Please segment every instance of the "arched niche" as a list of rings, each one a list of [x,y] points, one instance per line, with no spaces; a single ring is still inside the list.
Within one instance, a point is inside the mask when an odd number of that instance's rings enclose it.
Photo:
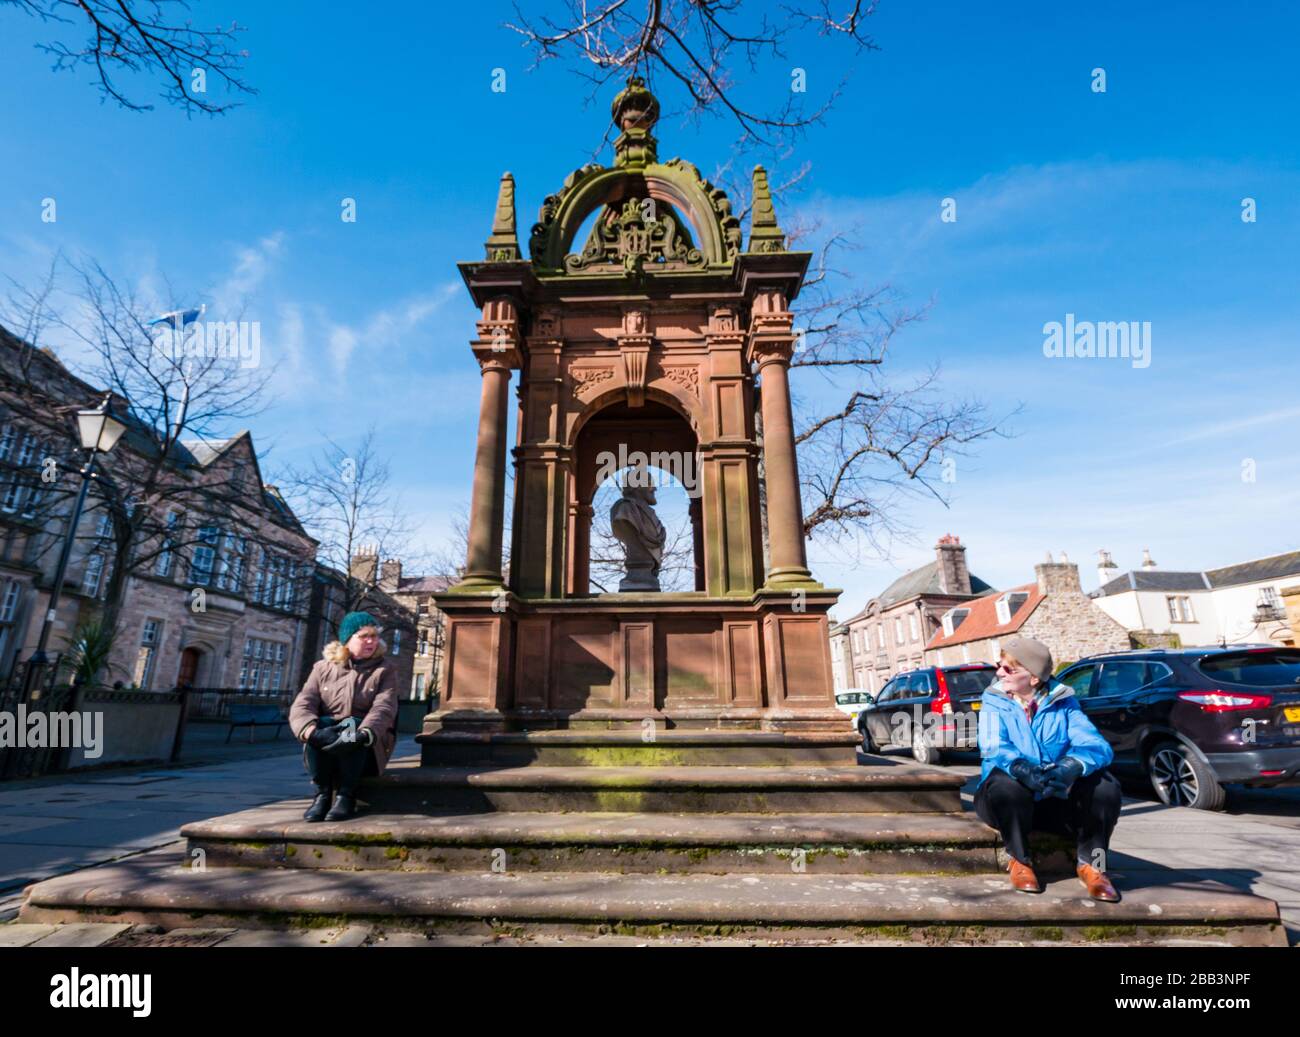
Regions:
[[[601,482],[644,457],[648,467],[660,469],[680,479],[688,471],[696,492],[687,489],[694,550],[695,590],[705,589],[704,524],[702,507],[703,477],[698,458],[699,439],[687,416],[667,394],[648,394],[644,405],[632,408],[627,403],[625,390],[607,396],[601,406],[589,409],[574,434],[573,469],[569,495],[568,594],[582,597],[590,593],[591,526],[594,515],[592,504]]]

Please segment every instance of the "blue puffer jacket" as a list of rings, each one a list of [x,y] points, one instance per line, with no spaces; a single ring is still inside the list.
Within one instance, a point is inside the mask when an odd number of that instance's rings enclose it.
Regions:
[[[1028,719],[1025,709],[995,681],[983,692],[979,717],[978,739],[982,759],[981,786],[995,768],[1009,773],[1012,763],[1019,758],[1027,759],[1031,764],[1051,765],[1068,756],[1077,759],[1084,767],[1083,775],[1089,775],[1109,765],[1113,759],[1112,749],[1081,708],[1068,685],[1051,678],[1046,694],[1041,698],[1032,722]],[[1035,793],[1036,800],[1044,798],[1043,793]]]

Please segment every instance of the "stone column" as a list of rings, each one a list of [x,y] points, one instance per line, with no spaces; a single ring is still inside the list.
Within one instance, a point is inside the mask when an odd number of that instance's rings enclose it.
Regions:
[[[469,529],[466,574],[456,587],[465,591],[498,589],[503,586],[501,568],[505,494],[505,466],[508,395],[511,370],[520,366],[516,312],[513,304],[505,300],[496,300],[485,305],[482,320],[478,323],[479,337],[471,344],[482,371],[482,387]]]
[[[814,582],[807,566],[800,491],[788,379],[788,369],[793,350],[792,316],[785,308],[785,299],[777,292],[765,292],[756,297],[750,332],[749,357],[757,366],[761,381],[761,404],[766,495],[771,564],[766,585],[809,584]]]

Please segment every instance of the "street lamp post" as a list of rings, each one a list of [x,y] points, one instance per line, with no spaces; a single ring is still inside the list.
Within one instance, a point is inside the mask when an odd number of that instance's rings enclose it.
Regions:
[[[23,700],[27,700],[32,690],[38,686],[41,674],[49,662],[46,651],[50,634],[59,604],[66,571],[90,483],[95,476],[94,469],[97,456],[112,450],[125,430],[127,425],[112,414],[110,404],[111,394],[106,392],[98,407],[77,412],[78,430],[82,448],[90,452],[85,465],[80,471],[82,481],[69,521],[60,553],[49,601],[35,649],[28,662],[23,684]]]

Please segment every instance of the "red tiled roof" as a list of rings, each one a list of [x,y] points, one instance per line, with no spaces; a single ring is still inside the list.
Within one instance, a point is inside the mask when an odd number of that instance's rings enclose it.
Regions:
[[[950,636],[945,636],[941,628],[926,646],[928,650],[1011,634],[1021,627],[1044,597],[1035,581],[1003,592],[986,595],[959,606],[970,610],[966,618]],[[1008,624],[999,622],[996,607],[997,600],[1004,595],[1018,592],[1028,593],[1027,599],[1012,615]]]

